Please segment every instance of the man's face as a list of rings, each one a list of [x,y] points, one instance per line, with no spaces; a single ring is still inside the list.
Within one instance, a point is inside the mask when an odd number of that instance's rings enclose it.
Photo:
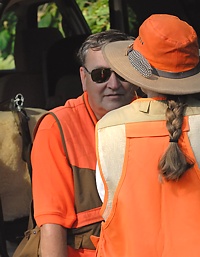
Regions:
[[[89,103],[98,120],[102,117],[108,112],[115,109],[123,106],[130,103],[133,99],[135,94],[136,86],[134,86],[128,82],[120,80],[113,71],[110,77],[106,82],[101,83],[97,83],[93,81],[90,74],[86,71],[84,67],[80,67],[80,73],[83,89],[83,91],[87,91]],[[85,66],[90,73],[93,69],[104,68],[110,68],[106,61],[105,61],[101,51],[94,51],[91,49],[89,49],[86,59]]]

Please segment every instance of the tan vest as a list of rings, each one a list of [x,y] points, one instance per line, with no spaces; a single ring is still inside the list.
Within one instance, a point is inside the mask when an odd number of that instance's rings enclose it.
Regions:
[[[200,256],[200,246],[199,242],[200,228],[200,142],[199,136],[200,126],[200,103],[189,102],[182,129],[183,133],[179,140],[179,144],[186,155],[195,162],[194,167],[187,171],[180,180],[176,182],[170,181],[161,183],[158,178],[158,163],[160,158],[168,146],[169,142],[169,135],[165,123],[165,112],[166,106],[164,102],[144,100],[134,102],[130,105],[108,114],[97,124],[97,149],[99,166],[105,188],[105,197],[101,212],[105,220],[102,224],[102,231],[98,247],[97,256],[116,257],[116,256],[131,257],[187,257],[191,256],[196,257]]]

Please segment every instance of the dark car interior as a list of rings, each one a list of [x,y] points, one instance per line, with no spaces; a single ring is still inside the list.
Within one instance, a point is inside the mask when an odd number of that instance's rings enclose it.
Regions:
[[[129,34],[133,35],[135,38],[138,34],[138,29],[142,22],[152,14],[163,13],[175,15],[189,23],[196,31],[199,38],[200,36],[200,24],[199,20],[200,14],[200,1],[196,0],[170,0],[166,1],[152,0],[149,1],[145,0],[109,0],[110,12],[110,21],[111,27],[124,31]]]
[[[0,18],[3,19],[4,15],[14,14],[15,20],[14,53],[14,68],[10,69],[0,69],[0,111],[3,111],[3,103],[9,101],[20,93],[24,96],[25,102],[25,107],[38,108],[49,110],[57,106],[64,104],[67,99],[74,98],[82,94],[82,88],[79,76],[79,63],[76,56],[78,50],[82,43],[92,32],[75,0],[0,0]],[[142,22],[149,16],[154,13],[164,13],[173,14],[186,21],[195,28],[198,36],[200,38],[200,0],[170,0],[166,1],[154,0],[108,0],[110,16],[110,27],[118,29],[136,37],[138,34],[138,29]],[[22,237],[27,225],[27,219],[25,219],[24,224],[5,222],[3,224],[2,210],[0,210],[0,255],[3,257],[9,257],[5,245],[5,240],[14,240],[19,233]],[[49,22],[49,26],[44,26],[40,20],[40,12],[41,8],[48,8],[51,4],[54,7],[60,20],[61,27],[56,27]]]
[[[12,1],[4,11],[5,12],[14,11],[17,17],[15,42],[14,43],[14,53],[15,69],[0,73],[0,102],[10,99],[18,93],[22,93],[25,99],[25,107],[32,107],[50,109],[65,103],[65,99],[74,97],[82,93],[82,90],[78,72],[79,64],[76,58],[76,53],[81,44],[84,40],[91,32],[78,7],[74,1],[54,1],[28,0],[20,1]],[[62,32],[54,27],[38,27],[38,17],[39,13],[38,8],[42,5],[54,4],[55,4],[62,20]],[[73,89],[66,86],[62,86],[62,84],[68,85],[73,83]]]

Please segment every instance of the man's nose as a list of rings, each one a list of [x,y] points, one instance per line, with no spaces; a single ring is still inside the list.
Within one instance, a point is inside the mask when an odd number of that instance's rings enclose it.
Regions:
[[[121,84],[120,80],[119,80],[114,72],[113,71],[107,83],[107,87],[108,87],[114,90],[118,89],[121,85]]]

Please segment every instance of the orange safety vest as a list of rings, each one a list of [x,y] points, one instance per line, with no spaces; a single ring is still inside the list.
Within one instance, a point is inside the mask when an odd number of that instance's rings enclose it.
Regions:
[[[166,128],[165,114],[166,104],[162,101],[157,101],[150,99],[140,99],[127,106],[111,112],[101,119],[97,124],[96,134],[97,138],[97,153],[98,163],[105,189],[105,196],[102,208],[101,213],[105,220],[102,224],[102,229],[97,251],[97,257],[190,257],[200,257],[200,168],[200,139],[199,135],[200,127],[200,101],[189,100],[187,109],[183,124],[182,131],[183,131],[178,143],[187,157],[193,160],[194,166],[185,173],[178,181],[160,182],[158,176],[159,172],[158,167],[159,160],[169,144],[169,134]]]
[[[95,174],[96,166],[95,141],[95,129],[96,119],[89,105],[87,93],[85,93],[77,99],[68,100],[65,106],[59,107],[49,113],[56,118],[59,128],[64,136],[63,142],[66,147],[67,157],[73,171],[74,183],[75,205],[75,209],[77,214],[77,218],[71,229],[67,229],[68,256],[75,257],[95,257],[95,247],[90,239],[90,235],[99,236],[100,232],[100,226],[102,219],[99,212],[102,204],[97,191],[96,186]],[[41,121],[47,113],[39,121],[35,130],[35,134]]]

